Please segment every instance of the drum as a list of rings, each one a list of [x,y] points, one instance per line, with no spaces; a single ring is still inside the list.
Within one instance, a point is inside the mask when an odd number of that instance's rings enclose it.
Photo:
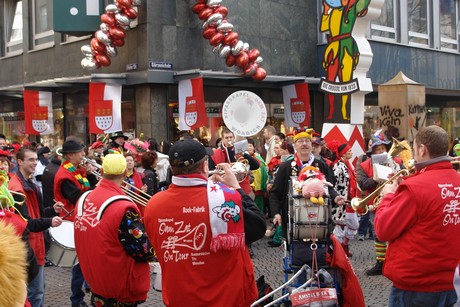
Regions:
[[[57,227],[53,227],[49,228],[49,232],[51,237],[51,243],[50,248],[48,252],[48,259],[55,265],[61,267],[71,267],[78,262],[75,248],[74,237],[74,223],[69,221],[64,220],[61,225]]]
[[[304,198],[292,198],[292,215],[293,223],[292,221],[293,240],[308,240],[314,238],[321,240],[326,239],[328,235],[328,230],[329,208],[327,205],[319,205],[311,203],[310,201]]]

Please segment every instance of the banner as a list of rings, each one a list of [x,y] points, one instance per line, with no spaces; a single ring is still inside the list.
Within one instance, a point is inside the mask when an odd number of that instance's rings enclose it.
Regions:
[[[193,130],[199,128],[199,127],[208,125],[208,120],[204,100],[203,82],[201,77],[197,78],[179,81],[178,89],[179,103],[179,130]]]
[[[47,92],[31,90],[24,90],[24,102],[25,124],[25,133],[35,135],[45,135],[54,133],[54,125],[52,103],[52,92]]]
[[[297,84],[290,85],[282,87],[284,106],[284,112],[285,126],[290,127],[304,127],[310,126],[310,100],[308,88],[308,83],[299,83]]]
[[[89,132],[93,134],[101,134],[122,131],[121,104],[121,93],[122,89],[121,85],[116,84],[94,83],[90,83],[89,94]]]

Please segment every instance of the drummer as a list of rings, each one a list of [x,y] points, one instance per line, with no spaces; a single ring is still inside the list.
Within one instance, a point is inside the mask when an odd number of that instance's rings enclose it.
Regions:
[[[29,238],[29,242],[36,256],[39,267],[37,275],[29,282],[27,296],[32,306],[43,306],[44,302],[44,291],[45,277],[44,273],[45,255],[45,248],[43,231],[51,227],[56,227],[62,224],[62,219],[58,216],[63,209],[63,203],[57,202],[51,207],[44,208],[42,201],[43,199],[40,190],[32,180],[38,161],[37,153],[34,149],[23,147],[17,153],[18,171],[10,180],[8,186],[9,190],[22,194],[14,194],[15,200],[18,202],[26,200],[24,205],[16,206],[21,216],[28,220],[28,228],[30,231]]]

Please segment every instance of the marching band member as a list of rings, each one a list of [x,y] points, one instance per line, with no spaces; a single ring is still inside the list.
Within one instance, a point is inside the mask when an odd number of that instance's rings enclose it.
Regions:
[[[389,298],[389,306],[452,306],[458,301],[453,282],[454,272],[460,258],[460,224],[458,215],[460,210],[458,203],[460,198],[460,176],[453,168],[450,158],[447,154],[449,147],[449,138],[447,132],[439,126],[433,125],[421,129],[414,138],[413,149],[416,173],[402,180],[395,180],[383,188],[382,193],[384,195],[376,212],[375,223],[375,232],[380,239],[389,242],[383,274],[393,282]]]
[[[127,151],[124,146],[124,144],[129,138],[122,131],[118,131],[111,134],[110,139],[111,141],[105,154],[107,154],[111,151],[117,151],[122,154]]]
[[[208,180],[208,157],[205,146],[188,138],[174,143],[169,153],[170,162],[173,175],[171,184],[167,190],[156,194],[150,199],[145,211],[145,225],[162,268],[162,291],[163,301],[166,306],[178,307],[187,306],[248,306],[257,299],[257,290],[252,263],[246,245],[263,237],[266,229],[265,219],[254,202],[241,188],[228,163],[219,165],[225,172],[224,176],[212,175],[216,181]]]
[[[148,261],[153,259],[154,255],[142,221],[142,216],[136,204],[127,197],[120,186],[125,178],[126,174],[126,158],[120,154],[110,154],[105,156],[102,166],[103,177],[96,188],[88,194],[83,194],[77,204],[77,213],[75,221],[75,246],[82,272],[91,287],[91,301],[94,306],[136,306],[146,300],[150,285],[150,275]]]
[[[378,186],[378,182],[374,180],[374,176],[372,160],[372,157],[359,164],[356,170],[357,183],[362,191],[365,191],[369,194],[373,192]],[[370,269],[365,272],[368,276],[381,275],[387,247],[387,242],[379,240],[377,236],[374,237],[374,242],[376,258],[376,264]],[[370,155],[377,155],[387,153],[387,146],[391,143],[383,138],[383,136],[371,134],[371,142]],[[395,173],[401,169],[402,165],[402,160],[396,157],[392,159],[389,157],[387,165],[391,167]],[[369,215],[376,209],[373,205],[368,205]]]
[[[136,169],[135,166],[135,157],[133,153],[127,153],[123,156],[125,156],[126,164],[126,182],[130,184],[134,188],[131,188],[132,191],[140,195],[140,191],[145,192],[147,192],[148,187],[147,186],[147,185],[143,183],[143,175],[139,174]],[[142,214],[145,208],[145,206],[137,202],[136,203],[137,205]]]

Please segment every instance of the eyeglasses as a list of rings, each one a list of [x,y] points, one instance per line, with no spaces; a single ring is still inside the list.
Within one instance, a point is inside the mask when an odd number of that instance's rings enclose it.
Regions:
[[[298,139],[296,142],[297,144],[301,144],[305,143],[306,144],[311,143],[311,140],[307,138],[300,138],[302,139]]]

